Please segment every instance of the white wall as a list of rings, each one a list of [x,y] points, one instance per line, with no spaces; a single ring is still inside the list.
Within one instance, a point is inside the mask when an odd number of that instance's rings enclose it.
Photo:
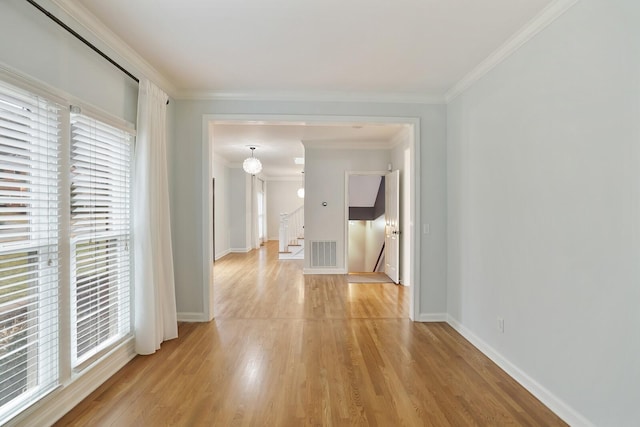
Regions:
[[[350,220],[348,226],[348,272],[373,272],[376,262],[385,239],[385,225],[384,214],[374,220]],[[379,267],[378,271],[384,270]]]
[[[348,272],[365,272],[365,266],[366,234],[366,229],[367,221],[359,220],[350,220],[348,226]]]
[[[268,180],[266,184],[267,186],[267,224],[268,240],[279,240],[279,233],[280,213],[289,213],[300,207],[304,204],[304,199],[297,197],[297,191],[302,185],[301,180],[291,181],[278,181]]]
[[[244,172],[242,168],[235,167],[229,169],[229,228],[230,250],[237,252],[247,252],[252,248],[251,239],[252,222],[251,205],[251,176]]]
[[[367,221],[366,234],[365,259],[365,271],[373,271],[377,260],[385,240],[385,219],[383,214],[381,216],[371,221]],[[384,271],[383,256],[377,270],[380,271]]]
[[[465,330],[506,361],[541,394],[549,392],[547,403],[574,425],[635,426],[640,418],[640,145],[640,2],[628,0],[582,0],[448,106],[448,312]],[[497,332],[496,317],[504,317],[504,333]]]
[[[351,116],[415,118],[420,119],[420,132],[419,136],[421,172],[420,177],[422,221],[428,221],[431,225],[431,234],[420,242],[420,257],[417,261],[422,267],[418,283],[420,287],[419,313],[439,315],[446,312],[446,199],[445,194],[446,164],[446,108],[441,105],[347,102],[240,101],[220,100],[183,100],[176,102],[176,139],[170,144],[168,156],[173,163],[171,168],[173,239],[177,289],[178,311],[189,313],[204,313],[203,298],[203,285],[205,281],[203,230],[203,186],[206,174],[203,170],[203,154],[209,149],[202,144],[205,139],[203,120],[207,115],[222,114]]]
[[[384,242],[384,215],[381,216],[371,221],[353,220],[348,223],[349,243],[347,262],[347,271],[350,273],[372,273]],[[377,271],[382,271],[379,266]]]
[[[247,252],[256,246],[253,242],[254,234],[252,194],[252,176],[248,175],[239,167],[231,165],[223,158],[213,155],[212,171],[213,177],[216,178],[215,187],[215,256],[216,260],[231,252]],[[257,228],[254,233],[257,235]]]
[[[215,212],[214,218],[215,220],[215,260],[229,253],[231,248],[230,241],[230,199],[231,193],[229,188],[230,184],[230,174],[228,164],[224,159],[214,156],[213,161],[213,176],[215,179],[215,204],[214,208]]]
[[[346,219],[345,202],[345,173],[349,171],[365,172],[370,171],[386,171],[390,158],[389,150],[370,150],[326,149],[315,146],[305,145],[305,242],[308,246],[312,241],[336,241],[336,254],[337,266],[333,268],[346,273],[348,268],[345,264],[345,223]],[[307,272],[311,267],[311,257],[305,256],[305,268]],[[323,202],[327,202],[327,206],[323,206]]]

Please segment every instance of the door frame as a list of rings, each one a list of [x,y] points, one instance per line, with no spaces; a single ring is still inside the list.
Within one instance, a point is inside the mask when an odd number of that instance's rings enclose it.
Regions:
[[[349,273],[349,181],[351,176],[380,176],[384,177],[389,171],[345,171],[345,200],[344,204],[345,208],[345,212],[344,217],[345,217],[344,234],[344,263],[346,272]]]
[[[203,276],[202,297],[205,302],[203,317],[208,320],[214,319],[213,302],[214,283],[213,278],[213,264],[210,260],[211,255],[213,232],[210,222],[212,206],[212,158],[214,138],[213,131],[213,123],[224,123],[270,122],[323,124],[340,123],[359,123],[398,124],[407,125],[409,129],[409,146],[410,156],[413,161],[410,167],[409,185],[411,197],[410,204],[410,224],[406,224],[405,235],[410,233],[412,240],[410,258],[409,282],[411,286],[409,316],[411,320],[416,321],[421,312],[420,308],[421,264],[415,261],[421,259],[420,249],[421,229],[420,225],[421,197],[421,186],[420,119],[416,117],[337,115],[320,115],[270,114],[202,114],[202,160],[203,176],[207,178],[202,186],[202,221],[203,240],[202,238],[203,260],[202,270]]]

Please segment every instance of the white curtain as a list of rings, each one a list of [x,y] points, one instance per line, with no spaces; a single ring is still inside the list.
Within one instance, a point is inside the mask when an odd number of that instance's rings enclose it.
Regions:
[[[162,90],[146,79],[142,79],[139,86],[138,113],[133,200],[134,214],[135,304],[135,349],[138,354],[150,354],[159,349],[162,342],[177,337],[177,319],[169,210],[169,201],[166,148],[166,126],[167,96]]]

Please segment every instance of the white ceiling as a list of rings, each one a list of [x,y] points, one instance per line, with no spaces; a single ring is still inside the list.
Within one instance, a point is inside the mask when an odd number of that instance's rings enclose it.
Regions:
[[[194,0],[68,0],[83,6],[142,56],[183,94],[210,92],[229,94],[292,94],[303,95],[352,94],[441,99],[446,92],[547,6],[552,0]]]
[[[546,8],[551,8],[561,0],[172,0],[55,0],[81,9],[93,16],[138,53],[169,84],[173,97],[192,98],[221,96],[273,98],[398,100],[440,102],[451,89]],[[293,164],[293,157],[302,156],[301,140],[358,142],[390,140],[388,133],[398,131],[377,126],[357,130],[349,126],[330,126],[240,125],[216,125],[214,152],[237,164],[249,153],[247,145],[259,145],[255,155],[263,160],[265,174],[271,177],[298,176],[302,168]]]
[[[270,178],[301,177],[305,165],[295,165],[294,157],[304,157],[304,142],[311,145],[320,144],[337,148],[353,148],[390,147],[392,140],[402,129],[403,125],[394,124],[332,123],[308,125],[304,123],[218,123],[213,124],[214,153],[233,165],[240,165],[243,160],[251,155],[249,146],[256,146],[255,157],[259,158],[263,165],[263,174]]]
[[[376,201],[382,178],[381,176],[373,175],[353,175],[349,177],[349,191],[348,195],[349,199],[349,207],[371,207],[375,206],[375,201]]]

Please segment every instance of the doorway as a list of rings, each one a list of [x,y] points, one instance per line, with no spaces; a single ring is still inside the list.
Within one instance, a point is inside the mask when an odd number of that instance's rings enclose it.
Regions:
[[[366,173],[351,173],[347,175],[348,182],[347,207],[348,234],[347,243],[347,273],[360,275],[374,273],[384,274],[385,248],[385,175],[376,173]]]
[[[347,238],[345,242],[347,257],[348,272],[350,276],[350,282],[388,282],[400,284],[402,276],[410,277],[410,248],[401,250],[401,230],[404,222],[400,215],[401,202],[405,204],[404,211],[409,212],[410,196],[407,192],[401,194],[400,171],[406,169],[404,163],[406,159],[403,151],[395,158],[403,160],[394,165],[400,169],[392,170],[392,163],[389,163],[389,172],[348,172],[345,177],[347,193],[346,200]],[[410,285],[408,278],[401,281],[406,287]]]
[[[405,210],[409,213],[411,220],[407,223],[404,231],[409,243],[409,251],[405,251],[403,262],[405,258],[409,267],[405,271],[403,284],[408,285],[415,283],[415,278],[420,276],[420,265],[413,261],[419,257],[419,237],[418,232],[413,225],[419,217],[419,192],[417,187],[420,166],[419,157],[419,120],[410,118],[343,116],[287,116],[259,115],[213,115],[203,115],[203,127],[211,131],[215,123],[270,123],[300,125],[323,125],[328,127],[335,124],[357,128],[356,124],[395,124],[403,126],[406,130],[407,138],[407,147],[411,164],[411,174],[406,177],[408,191],[411,196],[406,202]],[[409,293],[410,302],[410,318],[415,319],[415,314],[418,313],[419,286],[411,286]],[[206,141],[204,149],[205,158],[204,165],[211,171],[211,163],[205,160],[213,153],[214,132],[208,132],[205,137]],[[205,268],[206,281],[211,285],[205,288],[203,297],[210,301],[213,290],[212,272]],[[345,228],[345,233],[341,233],[340,240],[345,238],[348,221],[345,220],[341,226]],[[202,207],[210,219],[211,213],[207,210],[212,208],[212,205]],[[326,212],[326,204],[318,204],[323,207],[318,209],[319,212]],[[213,236],[213,230],[206,230],[205,235]],[[211,187],[203,189],[203,193],[208,193],[212,191]],[[214,228],[209,223],[205,228]],[[213,313],[208,313],[209,317],[213,317]],[[320,197],[316,192],[313,196]],[[329,208],[336,205],[329,204]],[[344,243],[339,243],[343,246],[344,251]],[[344,267],[346,273],[346,263]]]

